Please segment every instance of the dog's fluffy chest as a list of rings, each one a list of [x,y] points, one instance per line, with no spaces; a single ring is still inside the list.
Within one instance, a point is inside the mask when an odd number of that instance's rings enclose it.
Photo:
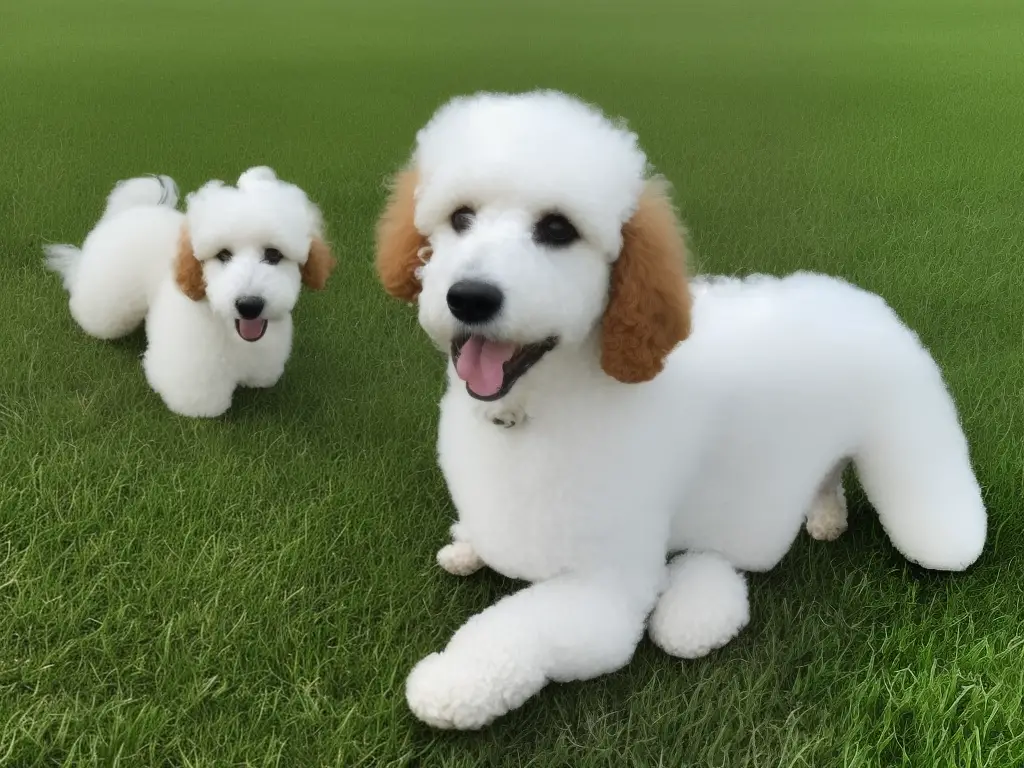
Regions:
[[[478,406],[456,387],[444,397],[439,430],[439,460],[463,528],[477,552],[491,568],[510,577],[538,582],[561,573],[618,566],[619,555],[631,550],[644,550],[656,560],[664,550],[670,509],[666,499],[656,499],[657,485],[646,481],[647,474],[658,471],[651,461],[643,462],[629,433],[624,435],[618,422],[628,414],[596,419],[585,403],[568,404],[559,411],[528,419],[512,428],[498,427],[482,416]],[[619,433],[617,441],[608,437]]]

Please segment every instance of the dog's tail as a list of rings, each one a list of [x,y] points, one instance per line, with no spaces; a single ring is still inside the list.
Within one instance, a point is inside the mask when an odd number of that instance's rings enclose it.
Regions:
[[[108,195],[101,221],[119,213],[141,206],[165,206],[171,208],[176,208],[179,198],[178,186],[169,175],[149,175],[119,181]],[[51,244],[43,247],[46,267],[60,275],[65,289],[70,292],[76,280],[81,258],[81,249],[71,244]]]
[[[103,217],[105,218],[139,206],[151,206],[160,205],[172,208],[176,208],[179,198],[178,187],[173,179],[165,175],[148,175],[119,181],[109,195]]]
[[[70,291],[74,283],[80,262],[81,250],[75,246],[68,244],[52,244],[43,247],[46,267],[60,275],[65,290]]]
[[[960,572],[973,564],[982,552],[987,538],[988,516],[982,491],[973,470],[969,446],[953,399],[943,380],[941,371],[926,349],[909,345],[882,350],[879,355],[898,356],[899,362],[864,423],[867,439],[858,447],[854,459],[860,482],[893,544],[906,558],[929,569]]]

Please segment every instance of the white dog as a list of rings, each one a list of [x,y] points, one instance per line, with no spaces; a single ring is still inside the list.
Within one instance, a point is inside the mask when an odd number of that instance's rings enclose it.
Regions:
[[[69,245],[46,246],[48,266],[62,275],[73,317],[85,332],[102,340],[123,337],[145,321],[147,346],[142,360],[146,378],[171,411],[185,416],[216,417],[230,408],[235,387],[270,387],[280,379],[291,350],[293,326],[291,315],[302,285],[321,290],[336,262],[324,240],[321,212],[298,186],[279,180],[271,168],[255,166],[241,175],[236,188],[213,180],[188,196],[186,213],[177,211],[177,186],[166,176],[139,177],[118,183],[108,197],[105,212],[80,249]]]
[[[646,625],[654,642],[672,655],[691,659],[724,645],[749,622],[747,587],[741,572],[772,569],[789,549],[806,517],[813,535],[834,538],[846,525],[840,474],[850,460],[894,545],[909,559],[931,569],[964,570],[981,554],[986,536],[986,513],[955,408],[933,358],[882,299],[839,280],[807,273],[777,278],[686,280],[683,237],[663,183],[650,177],[635,135],[590,106],[559,93],[539,92],[517,95],[484,94],[452,100],[420,132],[410,165],[400,173],[378,227],[377,266],[387,292],[417,304],[421,327],[450,356],[448,389],[440,405],[439,460],[458,514],[451,543],[437,554],[442,568],[465,575],[485,564],[504,575],[534,583],[467,621],[442,652],[424,657],[407,678],[407,700],[416,716],[435,727],[473,729],[519,706],[549,681],[583,680],[616,670],[629,661]]]

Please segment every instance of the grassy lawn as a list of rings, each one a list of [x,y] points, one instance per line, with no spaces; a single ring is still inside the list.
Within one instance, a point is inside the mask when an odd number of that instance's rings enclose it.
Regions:
[[[905,0],[853,4],[834,0],[518,0],[514,3],[296,0],[5,0],[0,20],[0,765],[561,766],[1019,766],[1024,758],[1024,607],[1021,590],[1024,468],[1024,8],[1018,0]],[[701,270],[719,272],[824,270],[881,292],[919,332],[944,368],[960,407],[991,514],[990,547],[971,573],[948,577],[911,568],[893,550],[859,491],[852,492],[851,532],[832,545],[801,539],[778,570],[751,578],[752,626],[728,647],[697,663],[673,661],[645,642],[627,669],[596,681],[552,687],[481,734],[436,734],[413,719],[404,702],[404,677],[417,659],[440,646],[462,621],[517,586],[489,573],[455,580],[433,564],[453,513],[433,453],[443,365],[405,308],[383,296],[372,270],[372,225],[384,199],[383,178],[404,161],[417,129],[441,101],[458,92],[538,87],[571,90],[631,120],[656,166],[674,182]],[[186,189],[267,162],[322,203],[341,264],[328,290],[299,301],[295,353],[278,388],[239,395],[230,414],[214,422],[175,418],[147,387],[140,368],[141,336],[112,344],[89,340],[72,324],[58,279],[41,268],[41,242],[83,239],[114,180],[147,172],[169,173]]]

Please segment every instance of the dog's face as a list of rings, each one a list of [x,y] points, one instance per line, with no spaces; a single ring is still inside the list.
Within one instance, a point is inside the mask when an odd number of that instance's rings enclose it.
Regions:
[[[442,347],[449,348],[470,393],[481,400],[500,399],[541,357],[559,344],[579,344],[589,336],[604,307],[611,261],[602,246],[579,231],[583,228],[557,204],[541,207],[529,200],[500,195],[472,194],[470,205],[460,205],[430,231],[431,256],[420,272],[423,289],[419,296],[419,319],[423,328]]]
[[[683,244],[675,216],[660,188],[645,180],[646,160],[634,135],[581,102],[553,92],[513,96],[487,94],[451,101],[420,131],[411,167],[400,175],[378,230],[378,268],[386,289],[395,296],[418,302],[420,324],[437,344],[450,352],[470,395],[480,400],[498,400],[551,351],[580,346],[601,326],[604,370],[622,381],[646,381],[660,370],[664,354],[687,334],[689,302],[682,262]]]
[[[288,315],[295,307],[302,285],[321,290],[335,263],[322,237],[322,223],[319,210],[297,186],[278,180],[271,169],[259,166],[243,173],[235,188],[218,181],[211,181],[189,196],[175,273],[179,287],[190,299],[209,302],[211,309],[233,327],[239,339],[249,342],[260,341],[270,324]]]

